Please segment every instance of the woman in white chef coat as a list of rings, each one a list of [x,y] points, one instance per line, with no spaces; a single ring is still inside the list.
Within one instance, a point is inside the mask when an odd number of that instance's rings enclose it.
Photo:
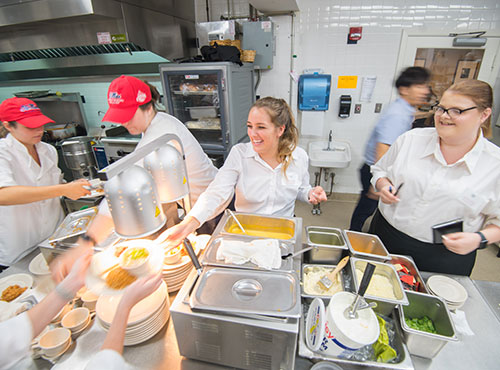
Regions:
[[[266,97],[257,101],[250,110],[247,123],[247,129],[250,142],[237,144],[231,150],[223,166],[213,181],[181,223],[165,231],[161,238],[168,236],[167,240],[173,243],[179,243],[208,219],[225,203],[235,195],[235,207],[237,211],[289,217],[294,215],[295,200],[299,200],[315,204],[326,200],[326,194],[320,186],[312,188],[309,182],[308,157],[305,151],[297,146],[298,134],[290,107],[284,100],[271,97]]]
[[[18,260],[51,235],[62,220],[64,214],[58,197],[65,196],[74,200],[91,193],[83,187],[91,185],[85,180],[79,180],[65,184],[61,183],[61,172],[57,165],[58,160],[56,148],[41,141],[43,133],[43,126],[54,121],[43,115],[34,102],[28,99],[16,97],[4,100],[0,106],[0,120],[4,128],[9,134],[0,141],[0,271]]]
[[[484,81],[466,80],[453,85],[445,91],[434,112],[435,128],[414,129],[401,136],[389,150],[371,169],[373,176],[372,183],[382,196],[369,231],[378,235],[391,253],[411,255],[420,270],[462,275],[470,275],[474,266],[477,250],[500,240],[500,148],[482,136],[491,132],[491,116],[493,100],[492,88]],[[448,233],[443,237],[442,244],[434,240],[432,226],[456,219],[463,219],[463,232]],[[404,183],[396,197],[395,190]]]

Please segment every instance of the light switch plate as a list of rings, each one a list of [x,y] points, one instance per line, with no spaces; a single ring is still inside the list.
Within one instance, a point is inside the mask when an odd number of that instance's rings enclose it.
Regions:
[[[376,102],[375,107],[374,113],[380,113],[382,108],[382,103],[377,103]]]

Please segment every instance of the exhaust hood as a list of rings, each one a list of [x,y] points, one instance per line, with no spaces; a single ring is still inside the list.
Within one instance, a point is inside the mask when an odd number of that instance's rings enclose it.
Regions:
[[[174,59],[196,55],[194,1],[190,0],[0,0],[0,81],[44,78],[120,74],[149,73],[158,73],[158,64]]]

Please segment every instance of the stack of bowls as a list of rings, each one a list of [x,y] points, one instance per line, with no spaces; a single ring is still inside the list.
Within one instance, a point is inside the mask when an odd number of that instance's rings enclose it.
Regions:
[[[169,309],[169,303],[166,284],[162,282],[159,288],[149,296],[137,303],[130,312],[125,333],[124,346],[133,345],[141,343],[149,339],[161,330],[168,320],[170,314]],[[115,295],[111,296],[101,295],[97,301],[96,307],[97,321],[105,331],[108,332],[121,299],[121,295]]]
[[[73,338],[74,338],[83,332],[89,325],[91,321],[91,317],[89,309],[85,307],[80,307],[72,310],[65,314],[61,321],[61,325],[65,328],[70,330]]]
[[[466,289],[459,283],[453,279],[445,276],[439,275],[434,275],[428,278],[427,287],[430,293],[443,299],[447,305],[450,310],[455,310],[461,308],[467,299],[468,295]]]

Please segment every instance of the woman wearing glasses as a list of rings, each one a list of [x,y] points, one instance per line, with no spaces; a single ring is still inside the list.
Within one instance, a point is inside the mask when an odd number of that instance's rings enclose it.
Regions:
[[[435,128],[414,129],[402,135],[382,158],[371,169],[373,174],[372,183],[380,194],[380,202],[369,231],[378,235],[390,253],[411,255],[420,270],[470,276],[474,265],[477,250],[500,240],[500,148],[484,138],[491,133],[491,117],[493,98],[491,86],[482,81],[468,80],[453,85],[445,91],[440,102],[434,109]],[[463,232],[445,233],[442,240],[433,238],[433,226],[459,219],[463,220]]]

